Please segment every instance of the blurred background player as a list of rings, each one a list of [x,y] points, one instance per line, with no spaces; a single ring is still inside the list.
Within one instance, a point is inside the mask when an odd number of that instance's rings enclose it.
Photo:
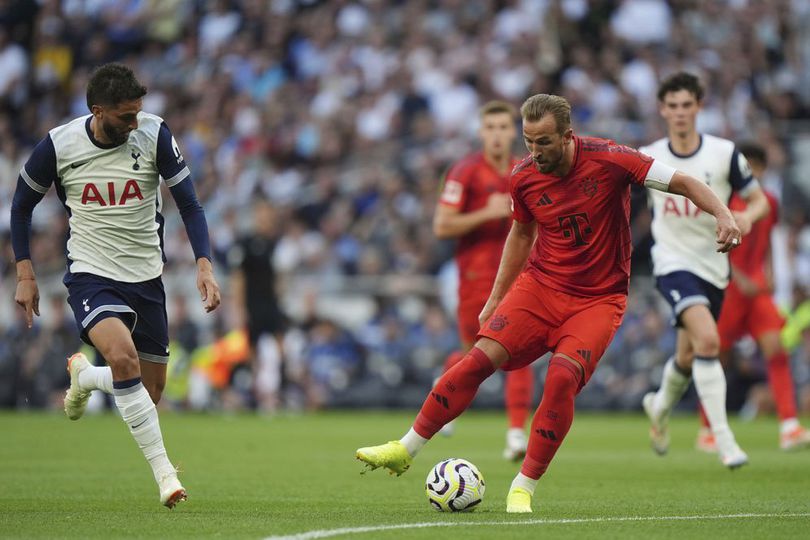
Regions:
[[[286,373],[283,350],[284,335],[288,322],[280,304],[277,291],[277,276],[275,260],[279,238],[277,210],[270,201],[260,198],[253,203],[253,227],[250,233],[239,239],[228,252],[228,262],[232,269],[231,288],[239,318],[247,328],[251,353],[252,380],[252,391],[257,409],[264,412],[275,411],[281,403]]]
[[[122,417],[150,465],[159,488],[161,503],[170,508],[187,496],[165,449],[155,406],[165,385],[169,341],[165,294],[161,276],[164,261],[160,189],[161,177],[170,189],[180,211],[197,263],[197,286],[208,313],[219,305],[220,295],[211,265],[208,230],[203,210],[197,200],[188,167],[170,130],[160,117],[141,111],[143,98],[147,91],[129,68],[121,64],[107,64],[98,68],[87,83],[86,100],[91,113],[53,129],[36,147],[19,174],[11,214],[11,234],[16,260],[17,282],[15,301],[24,308],[29,329],[33,324],[33,314],[39,315],[39,293],[29,250],[32,212],[53,183],[68,213],[70,234],[67,244],[67,271],[63,279],[81,337],[100,352],[110,367],[93,367],[81,352],[67,360],[71,383],[64,400],[65,414],[74,421],[84,414],[91,391],[97,388],[113,396]]]
[[[448,172],[434,217],[433,228],[437,238],[457,238],[456,256],[459,278],[457,320],[462,350],[449,355],[444,366],[444,372],[454,366],[473,345],[479,329],[478,317],[488,298],[497,272],[503,246],[511,224],[511,198],[509,194],[509,175],[518,161],[512,154],[512,148],[516,135],[514,106],[505,102],[491,100],[479,110],[480,124],[478,134],[482,144],[482,150],[469,155],[458,162]],[[505,402],[509,424],[503,455],[505,459],[516,460],[524,457],[528,443],[524,429],[532,402],[534,375],[530,366],[505,374]],[[448,436],[452,431],[452,422],[443,428],[442,433]]]
[[[780,334],[785,322],[773,299],[773,276],[770,244],[771,233],[779,218],[778,201],[773,195],[765,191],[770,210],[768,215],[753,225],[741,246],[730,254],[731,280],[726,290],[725,298],[718,322],[718,330],[720,338],[720,357],[723,365],[728,367],[734,344],[746,335],[751,335],[756,341],[765,360],[767,377],[780,421],[779,430],[779,445],[782,450],[791,450],[810,446],[810,433],[799,424],[793,380],[787,353],[781,343]],[[738,149],[748,161],[754,178],[763,179],[767,166],[767,155],[764,147],[754,142],[739,144]],[[702,426],[697,437],[696,448],[708,452],[717,452],[717,446],[705,415],[701,409]],[[745,211],[746,203],[735,193],[728,206],[734,214]]]
[[[714,435],[722,463],[731,469],[747,464],[748,458],[738,445],[727,421],[726,404],[726,379],[719,360],[720,342],[716,321],[719,315],[729,274],[728,256],[715,243],[715,220],[685,198],[672,194],[650,191],[649,196],[653,212],[652,232],[655,243],[651,251],[657,288],[671,306],[678,331],[675,356],[666,363],[660,388],[643,396],[643,406],[651,422],[650,436],[654,452],[664,455],[669,447],[668,419],[673,406],[679,401],[692,378]],[[734,216],[743,236],[751,231],[751,224],[768,214],[768,203],[745,158],[731,141],[697,132],[697,116],[701,108],[704,90],[696,76],[681,71],[662,81],[658,89],[659,111],[666,122],[668,136],[640,149],[644,153],[700,179],[722,200],[727,201],[733,192],[738,192],[747,203],[746,209]]]
[[[587,383],[621,323],[626,307],[630,272],[631,236],[629,220],[631,183],[682,194],[717,219],[716,242],[724,252],[739,243],[740,232],[729,210],[702,182],[646,155],[608,140],[573,136],[569,102],[558,95],[538,94],[527,99],[521,108],[524,141],[530,153],[515,169],[510,180],[514,218],[491,294],[480,316],[481,328],[478,341],[462,360],[444,374],[427,397],[412,427],[401,440],[358,449],[355,456],[373,469],[384,467],[399,475],[406,471],[421,448],[447,423],[462,413],[470,404],[480,385],[498,369],[511,370],[528,365],[547,352],[552,352],[541,401],[532,421],[527,454],[507,496],[507,513],[531,513],[531,499],[538,483],[566,436],[573,421],[575,397]]]

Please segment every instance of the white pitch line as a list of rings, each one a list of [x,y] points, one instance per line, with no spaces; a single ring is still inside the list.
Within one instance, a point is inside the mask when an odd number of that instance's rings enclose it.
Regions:
[[[463,527],[486,526],[519,525],[539,525],[624,522],[665,521],[718,520],[755,518],[795,518],[810,517],[810,513],[788,513],[784,514],[774,513],[742,513],[738,514],[679,516],[635,516],[592,518],[536,519],[505,521],[463,522],[432,522],[356,527],[309,531],[290,535],[267,537],[263,540],[308,540],[335,537],[335,536],[405,529],[416,529],[436,527]]]

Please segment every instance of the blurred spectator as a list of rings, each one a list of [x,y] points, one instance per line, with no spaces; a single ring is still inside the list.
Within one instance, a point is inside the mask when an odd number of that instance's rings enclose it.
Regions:
[[[214,330],[198,310],[194,287],[184,287],[190,323],[198,327],[199,350],[249,323],[251,310],[256,327],[249,334],[272,335],[267,354],[281,363],[278,331],[292,347],[312,351],[301,290],[315,289],[315,317],[343,309],[347,318],[328,340],[324,327],[313,335],[327,344],[345,334],[366,343],[360,332],[376,323],[385,339],[369,348],[369,371],[360,378],[380,391],[395,369],[381,369],[383,356],[402,368],[406,386],[416,363],[445,347],[437,312],[429,307],[429,329],[396,328],[408,296],[390,293],[404,282],[432,301],[439,294],[436,274],[452,256],[452,248],[432,237],[429,221],[442,173],[454,161],[474,148],[477,104],[500,98],[518,105],[532,92],[560,93],[571,99],[577,131],[636,145],[661,136],[653,92],[659,79],[679,69],[697,71],[713,91],[699,120],[701,129],[732,139],[754,138],[766,144],[775,164],[764,181],[782,196],[784,216],[778,239],[779,301],[786,303],[796,281],[810,286],[810,36],[808,2],[666,2],[662,0],[543,0],[410,2],[349,0],[338,2],[190,0],[12,0],[0,3],[0,209],[7,210],[20,165],[49,127],[87,111],[83,92],[88,72],[99,63],[120,59],[142,73],[149,90],[143,109],[165,117],[194,167],[192,175],[209,220],[217,262],[234,270],[234,314]],[[669,328],[657,325],[653,303],[627,319],[628,328],[617,336],[610,370],[604,362],[605,379],[593,406],[629,407],[659,349],[668,347]],[[35,214],[32,248],[42,278],[57,283],[64,268],[65,211],[53,189]],[[260,240],[267,257],[249,275],[236,256],[257,233],[243,213],[259,196],[266,199],[277,222],[268,239]],[[179,215],[170,203],[165,210],[166,278],[181,284],[192,264]],[[0,371],[19,374],[26,355],[45,355],[43,348],[18,348],[14,305],[0,306]],[[638,208],[645,195],[638,191],[634,201],[634,277],[644,278],[650,225]],[[271,367],[261,389],[262,402],[277,403],[283,373],[293,371],[307,394],[307,361],[287,370]],[[7,281],[13,268],[6,220],[0,220],[0,267]],[[318,382],[331,395],[361,401],[366,388],[342,394],[323,381],[329,378],[319,367]],[[374,320],[373,296],[390,295],[392,308]],[[193,342],[186,327],[171,331],[184,350]],[[0,398],[7,407],[17,402],[1,389],[11,378],[0,378]],[[414,335],[431,341],[415,355]],[[168,309],[182,311],[182,300],[174,299]],[[218,393],[202,393],[197,406]],[[632,294],[647,290],[640,281]],[[284,321],[282,304],[293,316]]]

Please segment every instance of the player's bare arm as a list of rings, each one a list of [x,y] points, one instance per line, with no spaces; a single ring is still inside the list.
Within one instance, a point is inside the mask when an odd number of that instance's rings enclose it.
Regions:
[[[763,218],[767,216],[770,211],[770,206],[764,192],[760,187],[756,186],[746,191],[744,197],[746,204],[746,209],[741,212],[733,212],[733,215],[743,235],[750,233],[753,224]]]
[[[15,302],[25,310],[27,328],[33,327],[33,315],[39,316],[39,303],[40,297],[37,283],[33,268],[30,259],[25,259],[17,262],[16,266],[17,276],[17,284],[15,296]]]
[[[197,261],[197,287],[199,291],[207,313],[212,311],[218,307],[221,301],[221,296],[219,287],[214,277],[212,263],[207,257],[200,257]]]
[[[680,171],[676,171],[668,185],[668,192],[684,196],[689,199],[699,208],[715,217],[717,221],[716,236],[718,247],[717,251],[725,253],[737,246],[741,240],[741,231],[729,209],[722,202],[709,187],[699,180]]]
[[[507,237],[498,271],[489,297],[479,317],[479,322],[481,326],[487,320],[503,298],[524,266],[537,236],[537,222],[523,223],[513,221],[512,227]]]
[[[731,267],[731,279],[745,296],[752,297],[756,295],[760,292],[760,288],[755,281],[736,266],[732,264]]]
[[[443,239],[463,236],[488,221],[507,218],[511,216],[511,201],[508,193],[493,193],[489,197],[485,206],[472,212],[461,212],[458,208],[440,203],[437,206],[433,222],[433,231],[437,237]]]

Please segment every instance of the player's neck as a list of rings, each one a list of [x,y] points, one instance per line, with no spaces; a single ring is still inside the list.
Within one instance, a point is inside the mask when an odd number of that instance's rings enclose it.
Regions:
[[[701,141],[700,134],[695,130],[684,133],[675,133],[670,131],[669,138],[670,146],[675,153],[681,155],[689,155],[694,153],[699,148]]]
[[[483,153],[485,161],[491,165],[500,175],[505,175],[511,171],[511,156],[508,152],[500,155],[495,155],[485,152]]]

